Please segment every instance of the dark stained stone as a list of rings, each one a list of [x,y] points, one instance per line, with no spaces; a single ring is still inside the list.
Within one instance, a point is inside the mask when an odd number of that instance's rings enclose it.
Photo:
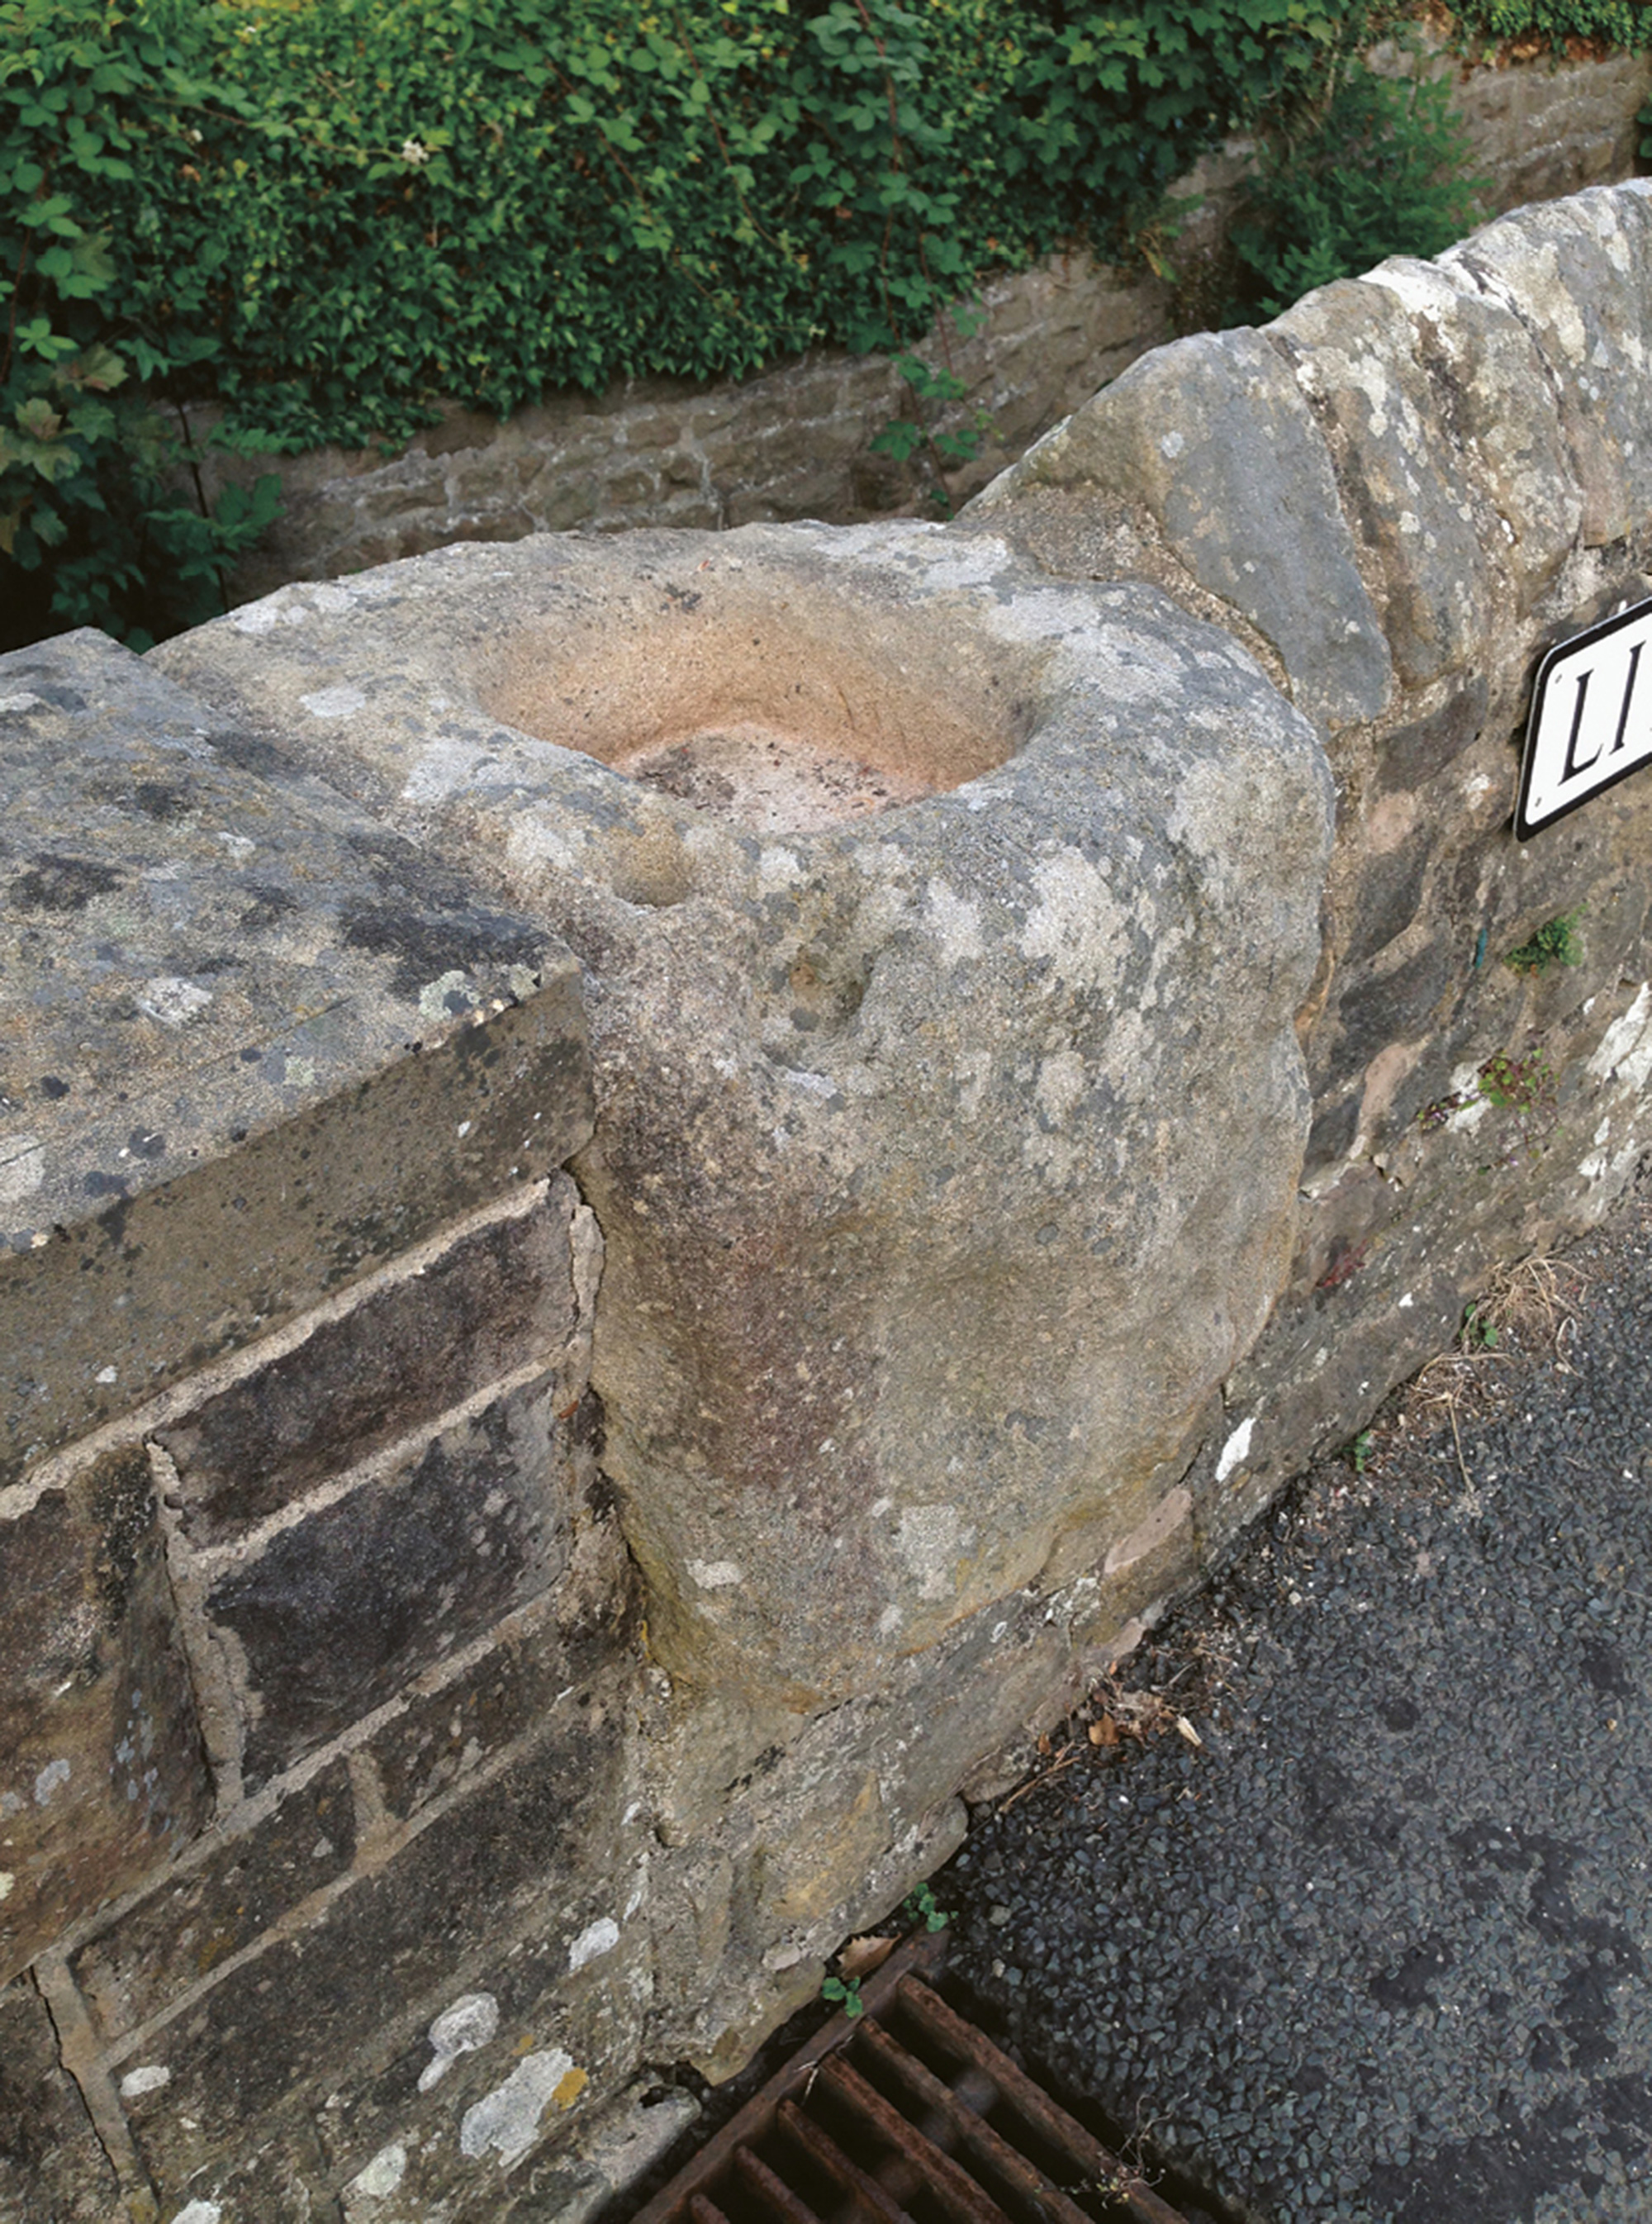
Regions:
[[[546,1737],[491,1782],[445,1811],[382,1867],[361,1877],[299,1936],[276,1939],[143,2043],[142,2060],[169,2069],[167,2088],[134,2100],[129,2111],[144,2157],[170,2186],[314,2079],[337,2082],[343,2066],[355,2062],[358,2076],[406,2044],[393,2039],[410,2003],[467,1989],[459,1974],[518,1935],[546,1897],[573,1892],[590,1866],[601,1874],[619,1835],[620,1774],[602,1764],[619,1728],[590,1693],[557,1712]]]
[[[339,1474],[539,1355],[549,1357],[563,1346],[575,1324],[568,1224],[573,1187],[561,1178],[546,1203],[524,1216],[501,1221],[465,1235],[416,1275],[383,1289],[339,1320],[322,1324],[305,1341],[161,1434],[180,1471],[185,1526],[192,1542],[207,1546],[231,1538],[332,1474]]]
[[[235,1635],[254,1696],[244,1764],[249,1786],[266,1780],[371,1710],[417,1674],[555,1583],[566,1564],[571,1488],[568,1446],[554,1413],[555,1381],[545,1377],[444,1431],[406,1468],[362,1486],[276,1534],[251,1563],[236,1563],[210,1593],[207,1613]]]
[[[254,1940],[312,1894],[348,1869],[355,1852],[354,1809],[345,1764],[336,1760],[250,1829],[219,1839],[201,1864],[171,1877],[73,1954],[71,1970],[108,2041],[162,2012],[173,1999]]]
[[[426,1695],[416,1695],[373,1736],[369,1749],[386,1805],[396,1816],[407,1819],[517,1739],[525,1737],[573,1687],[637,1658],[637,1625],[640,1607],[634,1570],[611,1520],[604,1525],[606,1549],[600,1557],[583,1550],[577,1574],[558,1592],[552,1614],[508,1634],[459,1677]]]
[[[187,1668],[180,1649],[144,1449],[137,1445],[108,1454],[0,1527],[0,1977],[22,1968],[65,1927],[166,1864],[205,1824],[211,1801]]]
[[[121,2213],[117,2181],[73,2080],[60,2065],[55,2032],[43,2000],[26,1978],[0,1991],[0,2216],[9,2224],[107,2224]]]
[[[317,780],[239,765],[208,710],[140,659],[88,629],[0,658],[0,1481],[476,1208],[558,1166],[590,1131],[589,1062],[576,965],[553,933],[485,903],[454,875],[419,864],[405,887],[369,821]]]
[[[1453,976],[1459,957],[1454,938],[1444,935],[1429,942],[1391,970],[1368,977],[1344,993],[1339,1009],[1341,1033],[1338,1051],[1338,1071],[1361,1070],[1385,1046],[1425,1033],[1434,1008]]]
[[[1444,707],[1385,733],[1378,745],[1379,781],[1383,790],[1417,788],[1474,743],[1484,724],[1489,697],[1488,683],[1483,673],[1463,674]]]
[[[1425,825],[1394,850],[1373,856],[1362,872],[1353,903],[1353,929],[1341,963],[1353,967],[1376,954],[1409,926],[1416,913],[1437,837],[1435,829]]]

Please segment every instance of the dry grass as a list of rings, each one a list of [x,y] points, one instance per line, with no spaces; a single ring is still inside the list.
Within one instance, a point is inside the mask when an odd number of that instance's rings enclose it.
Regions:
[[[1489,1412],[1508,1387],[1507,1374],[1551,1362],[1562,1374],[1571,1371],[1565,1353],[1578,1332],[1579,1303],[1586,1277],[1568,1260],[1535,1256],[1495,1271],[1483,1295],[1469,1308],[1454,1348],[1427,1365],[1416,1378],[1406,1403],[1414,1425],[1434,1427],[1464,1414],[1479,1417]]]

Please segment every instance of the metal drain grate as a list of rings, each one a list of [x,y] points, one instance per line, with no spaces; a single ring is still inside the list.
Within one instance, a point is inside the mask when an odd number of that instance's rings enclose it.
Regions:
[[[633,2219],[633,2224],[1099,2224],[1112,2218],[1139,2224],[1186,2224],[1186,2219],[1140,2181],[924,1981],[936,1973],[944,1941],[924,1937],[903,1945],[863,1987],[863,2015],[835,2018]]]

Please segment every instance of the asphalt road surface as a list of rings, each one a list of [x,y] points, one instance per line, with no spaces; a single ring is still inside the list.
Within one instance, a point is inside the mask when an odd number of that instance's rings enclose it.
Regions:
[[[1572,1254],[1568,1271],[1518,1276],[1493,1348],[1439,1368],[1381,1416],[1366,1444],[1315,1469],[1249,1538],[1243,1553],[1053,1740],[1041,1782],[1002,1804],[934,1885],[955,1913],[953,1965],[1001,2012],[1024,2050],[1104,2111],[1149,2170],[1172,2164],[1215,2218],[1315,2224],[1652,2224],[1652,1216],[1640,1201]]]

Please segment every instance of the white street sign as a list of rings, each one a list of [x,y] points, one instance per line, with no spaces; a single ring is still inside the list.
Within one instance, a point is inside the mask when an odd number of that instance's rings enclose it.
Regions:
[[[1534,690],[1514,828],[1522,842],[1652,760],[1652,601],[1645,601],[1581,633],[1548,652],[1538,671]]]

